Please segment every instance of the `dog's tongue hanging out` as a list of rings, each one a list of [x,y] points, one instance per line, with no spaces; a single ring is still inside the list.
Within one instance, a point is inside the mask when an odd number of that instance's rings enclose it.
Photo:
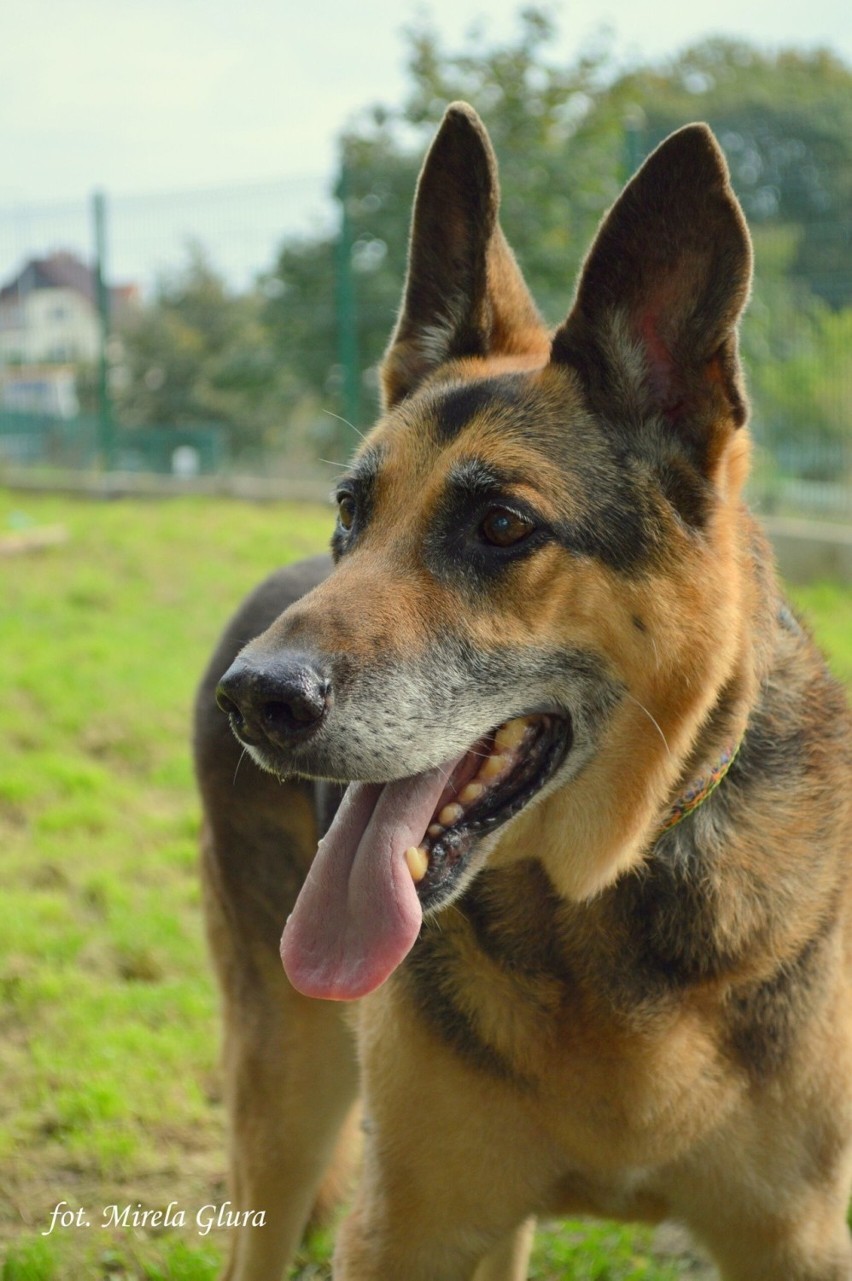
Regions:
[[[281,957],[290,982],[305,995],[330,999],[355,999],[377,988],[403,960],[418,936],[423,914],[413,880],[405,860],[405,850],[421,842],[447,782],[447,770],[440,768],[388,784],[351,783],[330,829],[322,841],[281,940]]]

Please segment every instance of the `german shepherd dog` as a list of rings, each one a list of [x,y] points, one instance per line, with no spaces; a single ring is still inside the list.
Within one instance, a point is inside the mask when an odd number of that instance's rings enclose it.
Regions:
[[[338,1281],[517,1281],[525,1276],[535,1216],[586,1215],[685,1222],[710,1251],[727,1281],[850,1281],[852,1254],[846,1216],[852,1169],[852,1000],[850,996],[850,723],[841,691],[779,592],[766,542],[741,501],[749,454],[736,328],[750,288],[750,241],[718,147],[706,125],[683,127],[652,154],[604,219],[581,273],[572,310],[554,334],[544,328],[499,225],[496,160],[478,115],[462,103],[447,110],[418,181],[403,306],[382,367],[384,413],[338,484],[333,555],[275,573],[247,600],[226,631],[201,688],[196,736],[209,933],[222,989],[234,1205],[267,1218],[237,1235],[228,1281],[279,1281],[314,1210],[332,1198],[361,1094],[364,1157],[354,1203],[338,1234],[333,1272]]]

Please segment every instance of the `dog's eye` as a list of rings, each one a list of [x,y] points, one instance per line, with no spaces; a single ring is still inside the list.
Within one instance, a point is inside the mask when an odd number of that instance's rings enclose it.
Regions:
[[[352,527],[355,517],[355,499],[348,493],[339,494],[337,499],[338,505],[338,518],[340,525],[345,531],[349,531]]]
[[[498,507],[488,512],[480,526],[479,531],[484,541],[496,547],[508,547],[520,542],[533,532],[535,527],[532,521],[516,512],[506,508]]]

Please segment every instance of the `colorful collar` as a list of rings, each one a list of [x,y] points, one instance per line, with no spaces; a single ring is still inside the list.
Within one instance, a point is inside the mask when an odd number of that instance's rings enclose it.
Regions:
[[[736,757],[742,743],[742,737],[737,741],[733,740],[726,745],[715,764],[708,770],[694,778],[691,784],[676,800],[669,809],[657,832],[656,840],[699,808],[719,785],[726,775]]]

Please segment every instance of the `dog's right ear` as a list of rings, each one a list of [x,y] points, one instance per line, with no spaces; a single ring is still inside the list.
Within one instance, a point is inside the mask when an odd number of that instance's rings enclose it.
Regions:
[[[470,356],[522,354],[540,348],[545,330],[498,222],[499,190],[496,159],[484,126],[475,111],[463,102],[449,106],[425,160],[417,186],[411,232],[408,270],[401,311],[381,371],[385,406],[389,408],[413,392],[430,373],[449,360]]]

